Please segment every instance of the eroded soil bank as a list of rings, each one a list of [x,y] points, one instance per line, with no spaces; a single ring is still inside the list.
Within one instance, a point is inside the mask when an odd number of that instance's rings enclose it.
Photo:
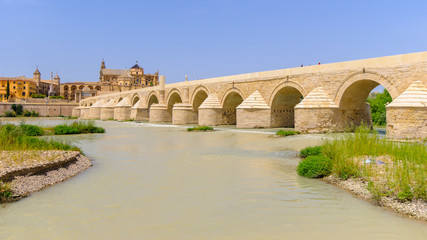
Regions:
[[[0,179],[4,182],[8,184],[12,193],[12,196],[8,198],[0,198],[1,202],[8,202],[18,200],[32,193],[65,180],[87,169],[92,165],[89,159],[77,151],[65,151],[52,150],[48,151],[0,151]]]

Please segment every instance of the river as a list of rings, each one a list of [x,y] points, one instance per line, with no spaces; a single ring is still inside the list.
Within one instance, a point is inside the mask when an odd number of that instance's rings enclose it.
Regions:
[[[186,132],[184,127],[162,126],[125,122],[96,122],[107,130],[105,134],[79,135],[61,137],[78,145],[93,162],[93,167],[67,181],[45,189],[15,203],[0,205],[0,239],[210,239],[427,239],[427,224],[406,218],[357,198],[346,191],[318,180],[308,179],[297,175],[295,169],[299,160],[296,156],[297,150],[319,142],[324,135],[302,135],[277,138],[265,133],[272,130],[237,131],[229,128],[213,132]],[[47,125],[60,122],[58,120],[44,120],[42,124]]]

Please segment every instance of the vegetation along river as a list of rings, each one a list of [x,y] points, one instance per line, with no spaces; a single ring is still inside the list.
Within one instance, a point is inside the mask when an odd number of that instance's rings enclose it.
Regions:
[[[298,161],[297,150],[320,142],[322,135],[299,135],[282,138],[275,138],[263,132],[269,130],[240,131],[229,129],[212,132],[186,132],[185,128],[134,123],[96,122],[107,130],[105,134],[63,136],[80,147],[86,155],[92,159],[93,167],[66,181],[38,192],[16,203],[0,205],[0,239],[210,239],[426,239],[427,227],[425,223],[405,218],[359,199],[346,191],[318,180],[298,176],[295,171]],[[57,124],[57,120],[42,120],[44,125]]]

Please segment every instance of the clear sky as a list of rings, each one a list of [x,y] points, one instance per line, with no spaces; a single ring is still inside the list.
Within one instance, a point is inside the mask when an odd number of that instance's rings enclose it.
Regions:
[[[189,1],[185,0],[173,1],[153,0],[149,1],[53,0],[0,0],[0,76],[31,76],[38,64],[43,79],[48,79],[51,71],[58,73],[63,82],[82,81],[98,81],[101,59],[105,59],[107,68],[130,68],[137,60],[147,73],[154,73],[158,68],[168,83],[183,81],[188,74],[190,80],[244,73],[296,67],[302,64],[307,65],[351,60],[423,51],[427,51],[427,1],[362,0],[312,1],[275,1],[265,0],[259,1],[241,0]]]

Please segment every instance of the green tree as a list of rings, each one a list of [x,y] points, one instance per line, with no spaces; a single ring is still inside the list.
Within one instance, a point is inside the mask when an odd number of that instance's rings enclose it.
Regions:
[[[6,99],[9,99],[10,93],[10,88],[9,81],[7,81],[6,94]]]
[[[385,125],[386,123],[386,105],[390,103],[392,100],[391,96],[388,91],[384,89],[383,93],[379,93],[377,94],[373,97],[368,97],[367,101],[370,105],[371,109],[372,123],[376,125]]]

